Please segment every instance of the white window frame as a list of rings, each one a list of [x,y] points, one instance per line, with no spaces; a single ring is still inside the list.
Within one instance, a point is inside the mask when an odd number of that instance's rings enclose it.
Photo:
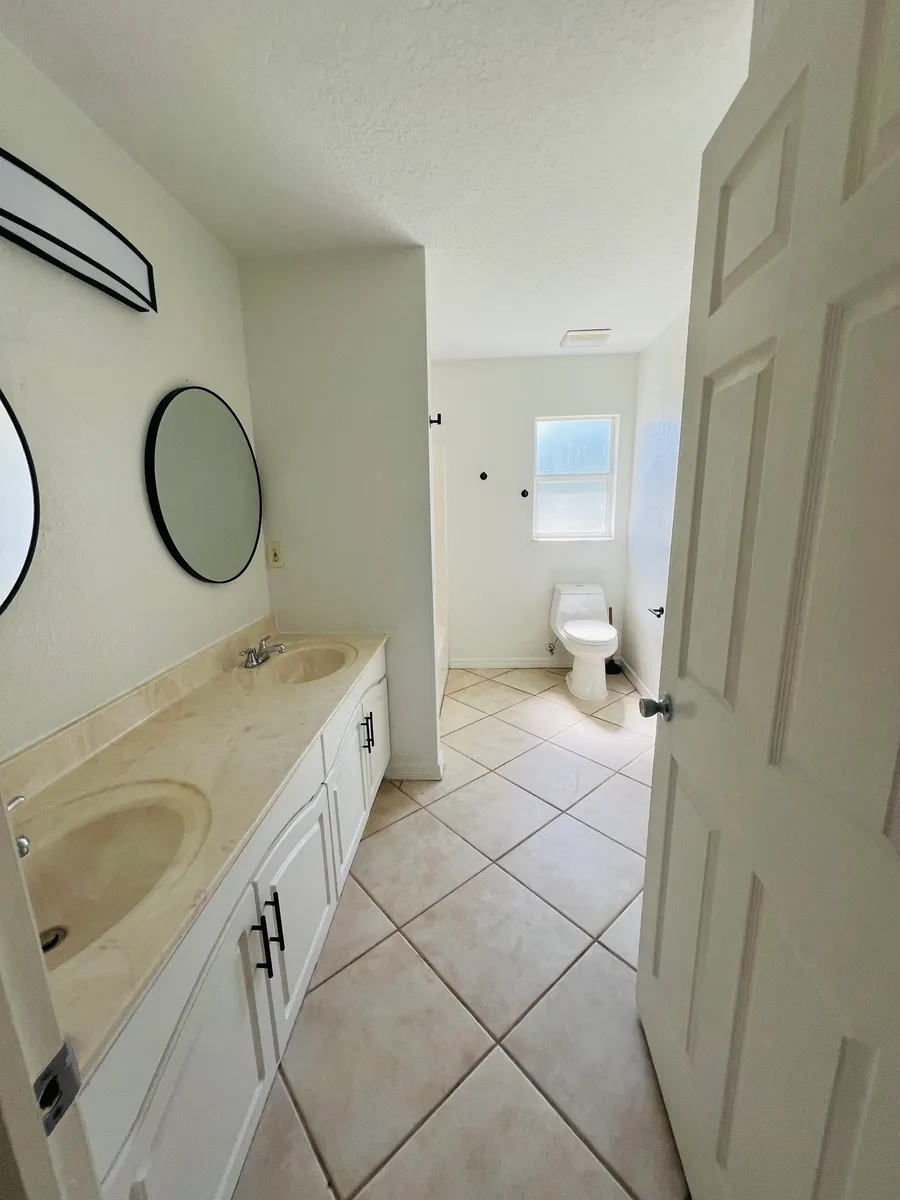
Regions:
[[[535,417],[533,439],[534,449],[533,528],[533,540],[551,542],[597,541],[612,541],[615,537],[615,522],[617,491],[619,414],[576,414],[572,415],[551,415]],[[540,423],[546,421],[558,422],[568,420],[578,421],[595,420],[611,421],[610,440],[610,472],[591,474],[538,474],[537,466],[538,448],[538,428]],[[604,533],[540,534],[537,529],[538,511],[538,484],[542,482],[596,482],[609,480],[609,531]]]

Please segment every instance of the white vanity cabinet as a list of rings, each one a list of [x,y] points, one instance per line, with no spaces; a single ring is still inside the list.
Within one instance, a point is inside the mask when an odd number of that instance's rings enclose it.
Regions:
[[[326,788],[322,786],[314,799],[284,830],[261,867],[254,882],[260,923],[268,944],[268,958],[264,957],[269,974],[268,987],[272,1021],[279,1059],[283,1053],[335,910],[338,892],[335,880],[331,845],[332,841]]]
[[[356,710],[342,741],[327,781],[327,785],[331,814],[335,866],[338,890],[342,890],[367,820],[370,806],[370,798],[364,763],[369,725],[364,719],[361,704]]]
[[[379,649],[314,740],[309,743],[245,844],[85,1084],[78,1102],[105,1200],[229,1200],[321,950],[390,753],[384,649]]]
[[[224,932],[178,1030],[167,1061],[140,1117],[130,1145],[104,1187],[105,1200],[227,1200],[231,1196],[273,1079],[277,1061],[265,971],[255,965],[263,960],[257,917],[257,901],[253,889],[247,887]]]
[[[387,769],[391,751],[388,706],[387,678],[385,677],[367,689],[362,698],[362,723],[368,727],[364,734],[364,768],[365,772],[367,800],[370,805]]]

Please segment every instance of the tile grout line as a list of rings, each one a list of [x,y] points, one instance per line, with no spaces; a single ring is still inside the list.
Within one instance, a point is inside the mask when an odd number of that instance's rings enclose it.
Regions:
[[[353,1200],[420,1130],[424,1125],[463,1084],[496,1048],[508,1056],[515,1066],[614,1179],[622,1185],[633,1200],[639,1200],[570,1120],[523,1067],[504,1044],[506,1039],[597,943],[593,939],[572,960],[554,980],[536,997],[503,1034],[496,1035],[489,1029],[421,950],[411,941],[402,928],[395,927],[387,937],[397,933],[465,1010],[469,1013],[490,1040],[490,1045],[442,1098],[414,1126],[397,1145],[343,1200]],[[341,1197],[299,1104],[291,1089],[289,1081],[279,1064],[278,1070],[328,1184],[336,1197]]]
[[[498,1036],[490,1030],[418,947],[409,939],[401,928],[396,930],[416,955],[475,1021],[490,1040],[489,1046],[441,1099],[420,1119],[392,1150],[343,1200],[353,1200],[371,1182],[471,1076],[495,1049],[505,1053],[513,1064],[579,1139],[593,1156],[616,1181],[622,1183],[617,1174],[594,1149],[580,1132],[522,1067],[502,1042],[590,950],[596,943],[590,942],[539,995],[510,1027],[506,1032]],[[324,1170],[325,1167],[311,1130],[303,1123],[308,1137]],[[341,1196],[326,1169],[326,1178],[337,1196]],[[632,1200],[639,1200],[630,1189],[624,1189]],[[297,1105],[298,1114],[302,1120],[302,1112]]]
[[[595,945],[619,960],[637,976],[637,969],[630,963],[625,960],[620,954],[597,939]]]
[[[493,864],[497,864],[499,858],[511,852],[537,833],[551,824],[562,814],[558,811],[554,810],[553,815],[547,818],[548,819],[525,835],[519,840],[501,852],[497,859],[493,858],[458,831],[451,826],[436,813],[431,813],[428,808],[426,811],[437,820],[446,828],[459,837],[470,846],[481,854]],[[490,774],[495,774],[495,772],[490,772]],[[503,778],[501,775],[497,778]]]
[[[469,846],[488,860],[487,864],[482,867],[467,879],[457,885],[444,895],[439,898],[401,924],[395,927],[400,931],[419,917],[423,915],[485,871],[491,866],[496,866],[502,870],[506,875],[528,891],[540,901],[545,904],[579,930],[594,941],[608,929],[609,925],[605,926],[601,933],[596,935],[584,927],[550,901],[536,891],[529,885],[517,877],[507,868],[503,866],[501,859],[528,840],[543,829],[545,829],[560,817],[567,814],[561,811],[557,811],[546,823],[527,835],[519,842],[507,850],[497,859],[492,859],[476,846],[462,835],[453,829],[434,814],[429,814],[452,833]],[[622,914],[628,906],[636,897],[635,895],[617,915],[613,920],[617,920]],[[354,879],[362,888],[362,885],[354,875]],[[593,832],[599,833],[601,831],[593,830]],[[584,822],[579,822],[584,826]],[[426,808],[422,811],[428,811]],[[411,816],[416,814],[407,814]],[[590,826],[584,827],[591,828]]]
[[[577,964],[596,944],[592,939],[572,960],[563,971],[534,1001],[529,1004],[506,1031],[498,1040],[498,1045],[502,1045],[505,1040],[566,976]]]
[[[641,1200],[637,1193],[627,1183],[617,1170],[601,1156],[574,1122],[565,1114],[519,1061],[505,1044],[501,1044],[500,1049],[508,1056],[510,1060],[585,1147],[609,1174],[630,1200]]]
[[[599,933],[594,934],[577,923],[572,917],[565,913],[503,866],[499,859],[493,860],[484,855],[489,860],[487,864],[461,883],[417,913],[399,926],[390,915],[360,881],[350,871],[354,882],[366,896],[379,910],[392,925],[391,931],[387,933],[326,977],[307,989],[307,995],[316,990],[342,972],[347,968],[388,939],[396,932],[402,933],[405,928],[415,920],[424,915],[437,905],[483,873],[488,870],[490,866],[498,866],[506,875],[540,901],[591,939],[591,943],[599,943],[603,936],[634,902],[642,892],[644,887],[633,897],[622,908]],[[568,815],[563,811],[557,811],[554,817],[528,835],[504,853],[501,857],[521,845],[536,833],[550,825],[561,815]],[[474,844],[468,841],[449,826],[444,826],[459,837],[475,850],[483,854]],[[604,945],[603,948],[613,954],[634,971],[633,967],[615,951]],[[415,815],[413,812],[400,818],[385,829],[389,828],[410,816]],[[445,824],[436,815],[435,819],[439,820],[441,824]],[[428,811],[424,807],[420,811]],[[602,831],[592,830],[599,833]],[[602,836],[609,837],[604,833]],[[623,847],[630,850],[630,847]],[[613,841],[616,839],[608,839]],[[584,822],[579,822],[584,825]],[[589,826],[585,827],[594,828]]]
[[[537,738],[539,743],[549,744],[594,764],[596,766],[600,766],[617,774],[623,773],[626,767],[632,765],[638,758],[651,749],[655,749],[656,739],[645,734],[641,734],[636,731],[628,729],[624,727],[619,727],[625,731],[636,735],[645,738],[649,744],[631,759],[630,759],[619,768],[614,768],[595,759],[592,759],[587,756],[569,748],[561,745],[553,740],[561,734],[555,734],[548,738],[541,738],[535,734],[530,735]],[[487,771],[498,771],[500,767],[506,766],[510,763],[522,757],[538,747],[530,747],[529,750],[523,751],[515,755],[505,762],[499,764],[494,768],[487,767],[485,763],[480,763],[470,755],[466,755],[465,752],[459,750],[454,746],[446,741],[446,737],[441,737],[440,741],[451,749],[481,766],[484,766]],[[471,726],[464,726],[457,730],[453,731],[453,733],[463,731],[461,730]],[[514,725],[509,728],[519,728]],[[562,734],[568,731],[566,730],[561,731]],[[639,780],[632,780],[635,782],[642,782]],[[570,726],[570,730],[576,726]],[[445,736],[452,736],[452,733]],[[625,777],[631,778],[629,775]]]
[[[646,865],[646,854],[637,850],[606,832],[597,828],[581,818],[570,810],[566,810],[565,815],[569,816],[587,828],[591,829],[596,833],[600,834],[612,842],[633,853],[644,859]],[[581,802],[577,800],[576,805]],[[605,785],[599,785],[600,788]],[[583,800],[588,797],[582,797]]]
[[[456,700],[472,711],[480,714],[481,718],[488,717],[495,717],[502,719],[501,714],[523,703],[528,699],[544,698],[555,707],[578,714],[577,719],[571,723],[576,724],[589,718],[599,720],[633,732],[641,733],[641,729],[634,729],[611,716],[603,717],[602,714],[622,700],[629,698],[632,693],[618,694],[615,699],[595,710],[583,711],[573,706],[550,699],[545,695],[551,688],[538,693],[521,693],[523,697],[490,712],[481,709],[458,698],[462,693],[455,693],[446,698]],[[466,727],[460,725],[459,730]]]
[[[601,946],[601,948],[615,957],[624,963],[620,956],[606,946],[602,946],[599,940],[603,935],[619,918],[634,901],[633,897],[625,906],[609,923],[599,934],[592,934],[585,930],[564,913],[562,913],[540,895],[534,891],[502,866],[498,859],[491,859],[490,856],[484,855],[488,860],[485,866],[434,902],[419,913],[412,917],[402,925],[399,925],[374,897],[354,875],[353,877],[356,884],[361,890],[386,918],[392,926],[391,931],[374,943],[359,955],[356,956],[351,960],[318,984],[313,988],[308,991],[316,990],[323,984],[334,978],[344,970],[355,962],[393,936],[395,932],[400,934],[404,941],[413,951],[423,963],[435,976],[457,1001],[472,1017],[490,1040],[490,1044],[484,1054],[479,1057],[457,1082],[441,1099],[410,1131],[384,1159],[353,1189],[347,1193],[343,1200],[355,1200],[355,1198],[403,1148],[416,1134],[424,1125],[463,1084],[495,1049],[500,1049],[510,1060],[543,1098],[586,1147],[595,1159],[608,1171],[612,1178],[618,1182],[633,1200],[638,1200],[634,1192],[621,1179],[616,1171],[610,1168],[608,1164],[604,1160],[594,1149],[578,1129],[557,1107],[550,1098],[543,1091],[537,1083],[517,1061],[512,1054],[503,1043],[503,1040],[507,1038],[529,1014],[561,981],[572,969],[588,952],[593,946]],[[587,936],[590,940],[585,948],[575,956],[572,960],[563,970],[558,977],[549,984],[520,1015],[507,1031],[499,1036],[495,1036],[486,1026],[473,1010],[469,1006],[467,1002],[458,994],[450,984],[429,960],[427,956],[412,942],[410,938],[405,932],[405,928],[420,916],[421,916],[440,903],[473,879],[488,869],[490,865],[499,866],[511,878],[518,884],[523,887],[537,899],[559,914],[564,919],[570,922],[573,926],[578,929]],[[325,1178],[326,1182],[336,1197],[341,1195],[336,1186],[328,1170],[311,1130],[303,1117],[302,1111],[291,1089],[287,1078],[284,1074],[279,1064],[278,1070],[286,1087],[289,1096],[299,1118]],[[513,846],[504,851],[502,856],[507,854],[527,840],[542,829],[546,828],[556,820],[559,816],[567,814],[568,810],[562,809],[557,809],[555,805],[551,805],[555,810],[553,816],[536,830],[532,831]],[[468,845],[477,851],[483,854],[478,848],[444,822],[435,814],[430,814],[443,825]],[[381,832],[390,828],[408,816],[415,815],[415,811],[404,816],[375,832]],[[409,799],[418,806],[417,811],[427,811],[431,805],[423,805],[413,797],[408,796]],[[499,778],[505,778],[497,773],[497,769],[486,768],[486,774],[497,774]],[[538,738],[539,744],[551,740],[546,738]],[[456,788],[445,794],[448,796],[461,789]],[[441,799],[446,798],[442,796],[431,802],[431,804],[436,804]],[[579,823],[588,828],[594,828],[581,820]],[[607,838],[609,836],[598,830],[594,830]],[[549,803],[541,797],[536,797],[545,803]],[[580,797],[579,800],[574,801],[573,805],[577,803],[585,797]],[[613,775],[621,773],[618,771],[613,771]],[[462,787],[468,786],[466,783],[459,786]],[[633,970],[629,964],[625,963],[629,968]],[[608,839],[615,842],[617,840],[610,838]],[[478,766],[485,766],[479,763]],[[605,766],[605,764],[599,764],[598,765]],[[468,782],[476,782],[477,780]]]
[[[337,1198],[341,1195],[315,1139],[308,1121],[304,1117],[300,1104],[294,1092],[280,1062],[276,1069],[276,1073],[280,1075],[291,1104],[305,1134],[328,1187],[332,1194]]]
[[[352,965],[372,950],[381,945],[395,933],[400,931],[397,927],[392,925],[391,930],[372,944],[324,978],[320,980],[314,985],[309,986],[304,996],[304,1002],[305,1000],[305,996],[310,994],[314,991],[319,989],[323,984],[330,981],[347,968]],[[368,893],[365,893],[370,900],[372,897],[368,897]],[[383,913],[386,917],[388,915]]]
[[[573,722],[573,725],[588,718],[601,720],[605,720],[609,724],[617,725],[618,727],[627,729],[632,732],[642,732],[638,730],[634,730],[629,726],[622,725],[621,722],[608,718],[604,718],[600,715],[615,704],[635,693],[617,693],[616,698],[597,709],[585,712],[572,705],[561,704],[554,700],[549,702],[559,707],[579,714],[577,721]],[[490,712],[483,710],[458,698],[468,689],[463,689],[458,692],[445,695],[444,700],[453,699],[472,711],[481,715],[475,720],[467,724],[474,724],[479,719],[487,717],[498,717],[502,713],[524,702],[518,699]],[[523,699],[532,699],[541,697],[557,685],[537,693],[522,692]],[[468,727],[465,725],[457,727],[460,729]],[[443,699],[441,706],[443,709]],[[452,730],[451,733],[458,731]],[[470,685],[474,687],[479,685]]]
[[[424,915],[479,876],[488,870],[491,866],[495,866],[504,871],[505,874],[516,883],[527,891],[534,897],[549,908],[590,939],[588,946],[572,961],[566,969],[567,972],[570,968],[592,945],[599,944],[599,940],[624,913],[643,891],[643,886],[635,896],[631,897],[621,910],[605,925],[599,933],[594,934],[580,925],[572,917],[565,913],[544,897],[537,892],[532,888],[514,875],[507,869],[503,867],[502,863],[498,860],[489,860],[488,863],[477,871],[471,876],[456,886],[436,900],[401,924],[397,924],[395,920],[381,905],[376,899],[356,877],[352,876],[355,882],[369,899],[373,902],[391,923],[394,926],[393,931],[364,951],[331,975],[326,980],[322,980],[316,987],[317,988],[340,973],[354,962],[356,962],[372,949],[386,941],[394,932],[399,932],[407,941],[411,940],[407,936],[404,931],[413,921]],[[433,967],[425,955],[414,946],[416,953],[426,961],[431,968],[452,992],[453,990],[450,984],[445,981]],[[554,817],[540,828],[545,828],[557,818]],[[477,847],[472,846],[472,843],[466,842],[466,844],[477,850]],[[563,977],[560,975],[551,987]],[[519,1017],[511,1029],[515,1027],[521,1017]],[[527,841],[529,837],[534,835],[531,834],[523,840]],[[461,835],[457,834],[464,842],[465,840]],[[563,815],[563,813],[557,813],[557,817]],[[522,1016],[526,1015],[532,1005]],[[603,946],[604,951],[609,948]],[[546,990],[539,998],[546,994]],[[614,950],[609,952],[615,954]],[[451,830],[454,834],[457,831]],[[455,990],[452,994],[456,995]],[[508,850],[506,853],[512,852]],[[351,876],[352,874],[352,866],[351,868]],[[620,957],[618,954],[614,956]],[[567,973],[564,970],[563,974]],[[309,989],[310,991],[316,989]],[[631,966],[626,963],[625,965]]]
[[[641,888],[636,894],[621,910],[612,921],[609,922],[599,934],[597,934],[594,940],[599,941],[624,914],[631,905],[643,894],[644,887],[643,882]]]
[[[341,1200],[354,1200],[399,1153],[427,1122],[466,1081],[494,1050],[500,1048],[497,1042],[492,1041],[485,1051],[439,1101],[427,1112],[401,1140],[393,1150],[354,1188],[350,1190]],[[336,1196],[340,1197],[341,1193],[335,1191]]]
[[[467,879],[455,886],[449,891],[428,905],[423,909],[407,920],[398,925],[395,920],[382,906],[354,874],[351,866],[351,875],[357,884],[395,926],[395,928],[399,931],[416,919],[433,908],[473,879],[488,869],[489,866],[497,866],[512,879],[566,920],[594,941],[598,940],[622,914],[643,890],[643,885],[639,891],[625,905],[609,923],[603,927],[600,933],[595,934],[580,924],[550,901],[536,891],[529,885],[520,879],[511,871],[503,865],[501,859],[523,844],[540,831],[549,827],[555,820],[564,815],[570,815],[564,810],[557,810],[554,816],[537,829],[528,834],[519,842],[507,850],[497,859],[492,859],[476,846],[462,835],[448,825],[434,814],[430,813],[428,806],[421,806],[420,811],[427,812],[436,820],[462,841],[484,857],[489,861],[487,863]],[[582,821],[578,821],[583,827],[588,828],[618,845],[622,845],[626,849],[642,858],[646,861],[645,857],[611,838],[605,834]],[[414,813],[410,813],[394,822],[383,830],[376,831],[379,833],[383,832],[411,816],[417,815]]]
[[[455,886],[443,896],[436,900],[401,924],[397,924],[396,920],[392,917],[358,879],[353,875],[354,880],[363,891],[394,925],[396,932],[402,932],[402,928],[425,913],[461,888],[488,869],[493,864],[489,859],[488,862],[471,876]]]
[[[501,1035],[496,1035],[492,1032],[464,998],[459,994],[419,947],[402,930],[398,931],[406,943],[451,994],[472,1017],[491,1040],[494,1046],[499,1045]]]

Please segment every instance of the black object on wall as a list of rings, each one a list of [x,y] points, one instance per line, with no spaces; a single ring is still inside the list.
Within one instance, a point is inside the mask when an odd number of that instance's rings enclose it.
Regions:
[[[5,150],[0,149],[0,235],[138,311],[158,311],[152,265],[134,245],[105,220],[57,184]]]
[[[0,490],[0,602],[0,614],[6,609],[21,586],[33,560],[39,529],[40,506],[38,483],[34,463],[25,436],[9,403],[0,390],[0,457],[4,465],[4,476]]]
[[[220,584],[231,582],[247,570],[256,550],[261,532],[262,498],[259,475],[254,453],[240,419],[220,396],[206,388],[191,386],[169,392],[156,408],[150,422],[145,449],[145,479],[150,509],[165,546],[183,569],[199,581]]]

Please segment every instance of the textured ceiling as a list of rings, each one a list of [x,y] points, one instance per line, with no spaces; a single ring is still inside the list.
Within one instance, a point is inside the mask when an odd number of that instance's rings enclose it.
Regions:
[[[553,354],[566,327],[613,326],[606,352],[640,349],[687,303],[701,151],[746,75],[752,0],[319,0],[0,0],[0,29],[201,220],[242,256],[298,252],[372,243],[422,244],[428,252],[430,349],[435,358]]]

